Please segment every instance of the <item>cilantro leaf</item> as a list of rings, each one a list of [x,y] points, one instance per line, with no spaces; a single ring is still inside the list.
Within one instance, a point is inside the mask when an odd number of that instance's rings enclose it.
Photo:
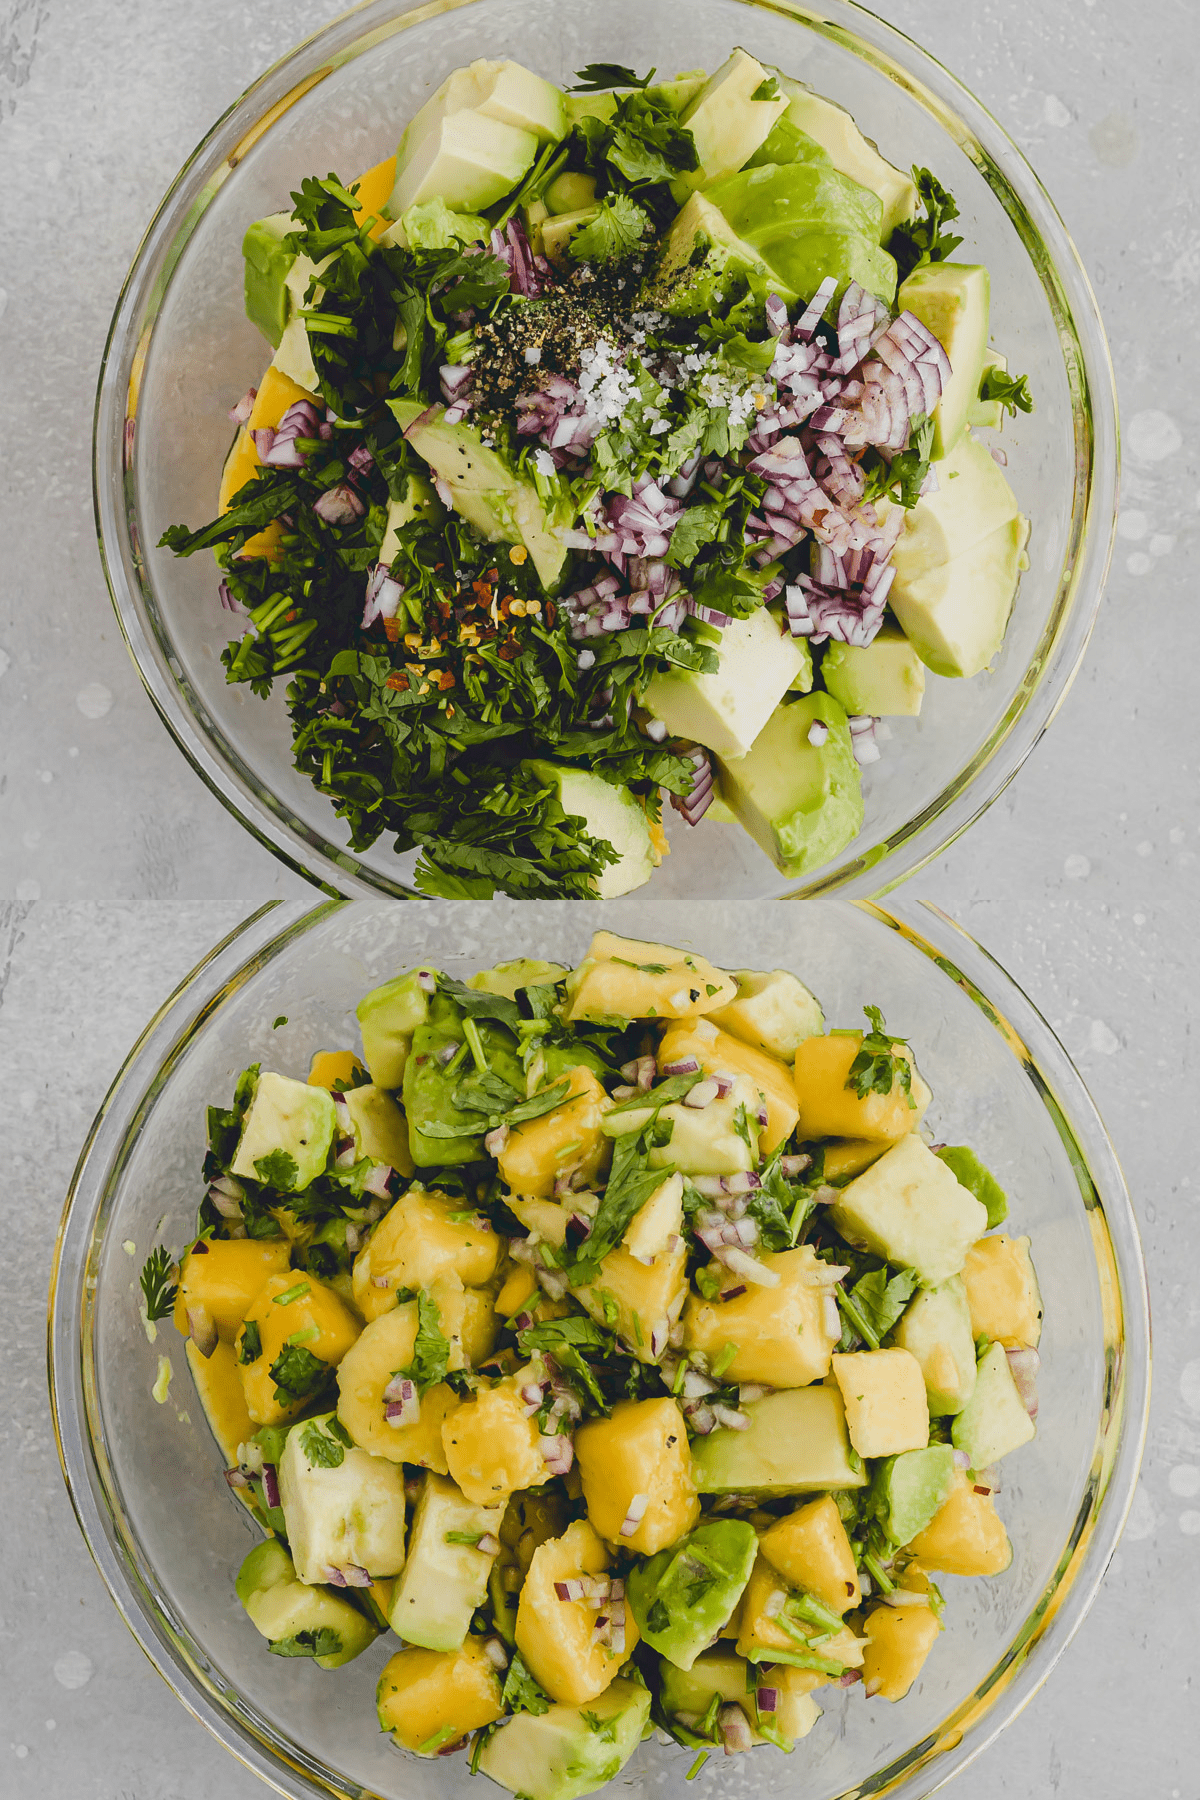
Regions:
[[[260,1326],[256,1320],[248,1320],[243,1324],[237,1359],[240,1365],[244,1366],[259,1359],[263,1353]]]
[[[670,545],[664,559],[675,568],[688,568],[694,563],[700,551],[716,537],[725,513],[719,505],[703,503],[687,507],[677,521],[670,537]]]
[[[303,1427],[299,1441],[301,1449],[310,1464],[325,1468],[337,1468],[343,1464],[345,1456],[345,1444],[334,1437],[326,1434],[318,1421],[312,1420]]]
[[[270,1375],[275,1384],[275,1398],[278,1405],[289,1406],[307,1399],[320,1390],[334,1373],[331,1366],[300,1345],[286,1345],[269,1368]]]
[[[907,509],[916,505],[929,470],[934,429],[932,419],[918,416],[911,421],[909,444],[905,449],[892,455],[890,461],[875,449],[862,459],[862,466],[868,474],[863,499],[869,501],[885,498],[895,501]]]
[[[569,1089],[569,1081],[564,1079],[550,1087],[543,1089],[527,1100],[511,1109],[505,1116],[505,1122],[510,1126],[526,1122],[542,1116],[552,1110],[566,1099]]]
[[[152,1322],[168,1317],[172,1311],[178,1291],[177,1284],[172,1278],[175,1272],[174,1260],[164,1247],[158,1246],[148,1256],[140,1273],[139,1282],[145,1303],[147,1319]]]
[[[868,1006],[863,1009],[871,1027],[851,1065],[846,1085],[862,1100],[872,1093],[887,1096],[898,1086],[906,1096],[910,1108],[916,1110],[911,1092],[912,1066],[907,1057],[897,1053],[907,1046],[907,1040],[888,1033],[882,1013],[877,1007]]]
[[[651,223],[648,213],[626,194],[617,194],[601,202],[599,213],[591,222],[574,233],[569,242],[570,257],[581,262],[610,262],[631,256],[642,242]]]
[[[617,1246],[635,1215],[673,1170],[673,1166],[651,1169],[649,1159],[651,1125],[640,1132],[627,1134],[615,1140],[610,1175],[589,1235],[567,1275],[577,1286],[583,1279],[595,1279],[593,1271],[605,1256]]]
[[[640,77],[632,70],[621,65],[606,63],[593,63],[575,72],[578,78],[577,83],[567,88],[566,92],[595,92],[618,88],[629,88],[644,89],[650,84],[656,71],[653,67],[645,77]]]
[[[751,102],[761,102],[775,99],[780,96],[780,90],[775,75],[767,74],[750,96]]]
[[[639,91],[620,98],[610,119],[586,118],[576,123],[575,136],[585,168],[620,188],[625,186],[634,190],[672,181],[679,173],[695,170],[699,165],[693,134],[681,125],[676,114],[662,101]]]
[[[264,1184],[283,1192],[294,1192],[298,1169],[297,1163],[289,1153],[282,1149],[275,1149],[266,1156],[255,1161],[255,1170],[258,1177]]]
[[[394,1373],[406,1376],[416,1382],[419,1393],[424,1394],[428,1389],[444,1380],[449,1366],[450,1343],[440,1328],[441,1314],[438,1305],[428,1293],[423,1290],[417,1294],[418,1326],[410,1367]]]
[[[994,401],[1014,416],[1017,411],[1032,413],[1034,403],[1028,387],[1028,375],[1012,376],[1002,370],[993,367],[986,371],[980,384],[979,397],[982,402]]]
[[[900,1318],[917,1285],[917,1277],[914,1271],[904,1269],[889,1279],[886,1266],[861,1278],[848,1295],[839,1290],[837,1296],[840,1307],[846,1320],[872,1350],[878,1349],[882,1340]]]
[[[439,992],[454,1002],[465,1017],[488,1019],[508,1026],[515,1031],[520,1021],[520,1012],[516,1001],[507,996],[493,994],[481,989],[472,988],[450,977],[439,974],[437,979]]]
[[[944,226],[959,217],[959,210],[953,198],[929,170],[913,165],[912,176],[923,212],[922,217],[899,224],[889,237],[887,249],[897,262],[899,282],[903,282],[914,269],[925,264],[942,261],[951,256],[963,241],[962,237],[943,231]]]
[[[513,1713],[528,1712],[534,1715],[542,1715],[549,1711],[550,1700],[525,1663],[519,1651],[514,1651],[507,1673],[502,1694],[502,1702],[506,1710]]]

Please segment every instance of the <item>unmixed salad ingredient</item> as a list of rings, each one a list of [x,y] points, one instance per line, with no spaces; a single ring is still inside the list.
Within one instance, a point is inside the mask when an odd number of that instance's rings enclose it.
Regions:
[[[470,1765],[528,1800],[573,1800],[616,1776],[652,1721],[686,1750],[692,1775],[709,1750],[790,1749],[817,1724],[820,1687],[859,1685],[869,1699],[906,1695],[944,1628],[937,1574],[1001,1575],[1013,1556],[995,1501],[998,1460],[1033,1437],[1041,1305],[1027,1238],[1004,1234],[1005,1193],[968,1147],[929,1146],[930,1093],[908,1045],[868,1006],[867,1030],[829,1029],[812,993],[787,970],[723,972],[695,952],[598,933],[577,969],[522,959],[459,980],[417,968],[368,993],[358,1007],[363,1049],[315,1054],[307,1081],[249,1067],[228,1107],[210,1109],[200,1234],[177,1262],[156,1251],[143,1285],[157,1295],[175,1273],[174,1315],[233,1490],[270,1534],[245,1560],[235,1583],[248,1617],[275,1653],[338,1668],[390,1628],[397,1639],[377,1681],[378,1722],[402,1748],[426,1756],[469,1751]]]
[[[920,712],[926,675],[973,676],[999,651],[1013,602],[1028,528],[998,463],[970,430],[1032,403],[989,343],[989,272],[954,260],[956,203],[926,169],[904,175],[880,156],[845,111],[738,49],[720,69],[659,82],[613,65],[592,66],[567,93],[512,61],[480,61],[453,72],[410,123],[396,152],[347,188],[335,177],[303,180],[290,209],[252,224],[245,237],[246,311],[276,348],[270,368],[232,411],[238,430],[221,479],[219,518],[197,531],[173,525],[162,541],[180,554],[216,549],[222,603],[246,622],[223,656],[228,678],[264,695],[285,677],[297,766],[331,797],[358,851],[389,834],[398,853],[419,848],[415,885],[445,897],[617,895],[646,881],[665,852],[664,794],[686,822],[735,817],[790,878],[817,869],[853,840],[863,821],[862,767],[877,759],[876,720]]]

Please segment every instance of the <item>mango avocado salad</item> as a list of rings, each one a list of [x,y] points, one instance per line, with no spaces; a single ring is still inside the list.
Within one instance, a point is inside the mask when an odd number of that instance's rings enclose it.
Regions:
[[[265,696],[285,681],[296,767],[329,797],[359,852],[383,836],[414,857],[416,888],[443,897],[612,897],[645,882],[666,853],[664,797],[687,825],[736,819],[789,879],[817,870],[852,842],[863,823],[863,768],[878,759],[877,722],[920,714],[927,675],[973,677],[997,655],[1014,601],[1028,528],[994,453],[971,432],[1033,402],[989,342],[989,271],[954,259],[956,203],[927,169],[905,174],[884,159],[843,109],[737,48],[721,68],[659,81],[612,64],[589,66],[567,92],[510,60],[456,69],[409,122],[395,153],[355,181],[304,178],[288,209],[250,224],[244,242],[246,311],[275,351],[263,376],[231,412],[238,429],[220,481],[219,517],[199,530],[173,525],[161,541],[180,555],[215,550],[221,603],[241,622],[223,657],[228,679]]]
[[[459,981],[426,966],[387,981],[359,1003],[362,1049],[317,1053],[306,1080],[251,1066],[229,1106],[210,1108],[199,1235],[177,1262],[160,1247],[142,1271],[147,1317],[174,1316],[233,1491],[269,1534],[242,1563],[235,1591],[271,1652],[335,1670],[393,1632],[376,1688],[379,1724],[401,1748],[424,1757],[467,1753],[471,1766],[527,1800],[572,1800],[611,1781],[653,1727],[688,1751],[679,1773],[764,1743],[788,1753],[819,1721],[818,1690],[850,1686],[889,1702],[904,1698],[947,1624],[937,1576],[1001,1576],[1013,1555],[995,1500],[998,1461],[1033,1437],[1041,1305],[1028,1239],[1005,1234],[1006,1195],[970,1148],[929,1142],[931,1095],[908,1045],[868,1005],[866,1030],[826,1027],[819,1002],[790,971],[721,971],[697,953],[600,932],[577,968],[521,959]]]

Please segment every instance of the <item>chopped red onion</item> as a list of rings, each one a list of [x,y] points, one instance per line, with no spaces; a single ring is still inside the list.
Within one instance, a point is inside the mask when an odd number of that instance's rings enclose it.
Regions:
[[[1037,1377],[1040,1366],[1040,1360],[1037,1350],[1031,1347],[1006,1350],[1009,1369],[1023,1404],[1031,1419],[1036,1419],[1038,1411]]]
[[[484,1646],[484,1653],[493,1667],[500,1671],[506,1670],[509,1663],[509,1655],[506,1647],[498,1637],[491,1637],[486,1640]]]
[[[229,410],[228,416],[232,422],[239,426],[245,424],[249,418],[255,401],[257,397],[257,391],[256,387],[250,387],[233,408]]]
[[[276,1465],[269,1462],[264,1462],[261,1473],[264,1495],[268,1509],[276,1509],[281,1505]]]
[[[210,1358],[216,1349],[218,1341],[217,1328],[209,1310],[201,1304],[187,1307],[187,1320],[190,1338],[196,1349],[205,1359]]]
[[[780,1159],[780,1171],[785,1179],[791,1180],[796,1178],[811,1166],[812,1158],[806,1154],[783,1155]]]
[[[744,1431],[748,1429],[751,1422],[749,1417],[745,1413],[715,1401],[712,1405],[712,1411],[717,1424],[726,1428],[738,1431]]]
[[[845,1688],[855,1685],[862,1679],[860,1672],[854,1669],[846,1669],[840,1677],[835,1678],[834,1685]]]
[[[632,1497],[625,1517],[620,1527],[620,1536],[631,1537],[637,1530],[649,1507],[649,1495],[639,1492]]]
[[[539,1438],[539,1446],[547,1468],[552,1475],[562,1476],[567,1474],[572,1466],[574,1458],[573,1442],[569,1434],[564,1433],[551,1436],[543,1435]]]
[[[955,1449],[953,1453],[953,1465],[956,1470],[965,1472],[970,1466],[970,1459],[968,1454],[965,1450]]]
[[[431,995],[436,992],[437,984],[437,978],[434,972],[422,969],[416,972],[416,984],[421,991]]]
[[[567,1580],[554,1582],[556,1596],[560,1602],[581,1602],[585,1597],[584,1582],[580,1579],[575,1578]]]
[[[367,628],[377,620],[393,618],[398,610],[404,591],[403,585],[391,575],[389,566],[378,562],[373,568],[368,579],[362,623],[363,629]]]
[[[780,1689],[773,1687],[761,1687],[757,1689],[756,1698],[757,1709],[761,1713],[774,1713],[778,1707]]]
[[[658,1064],[658,1072],[665,1077],[693,1074],[700,1073],[700,1063],[693,1054],[667,1063]]]
[[[224,1477],[229,1487],[235,1491],[248,1489],[251,1485],[251,1476],[249,1471],[240,1464],[235,1467],[224,1469]]]
[[[326,523],[335,526],[344,526],[352,523],[364,516],[366,509],[364,502],[349,484],[341,483],[324,491],[313,504],[313,512]]]
[[[498,1538],[492,1532],[485,1532],[480,1537],[476,1545],[477,1550],[486,1555],[494,1557],[499,1554],[501,1546]]]
[[[484,1135],[484,1148],[491,1157],[499,1157],[509,1142],[510,1130],[507,1122],[502,1124]]]
[[[718,1082],[714,1079],[710,1078],[696,1083],[683,1098],[683,1105],[698,1110],[703,1109],[719,1096],[720,1090]]]
[[[724,1752],[728,1755],[747,1751],[753,1747],[753,1741],[750,1725],[741,1707],[735,1703],[726,1703],[720,1707],[717,1716],[717,1723]]]

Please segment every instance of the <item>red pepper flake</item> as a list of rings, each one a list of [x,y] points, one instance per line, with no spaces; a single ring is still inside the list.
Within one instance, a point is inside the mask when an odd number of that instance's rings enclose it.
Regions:
[[[290,608],[284,615],[284,622],[289,623],[294,622],[298,615],[298,610],[295,608]]]
[[[401,625],[399,619],[395,617],[385,617],[383,623],[386,638],[389,643],[395,643],[399,641],[401,634]]]
[[[520,653],[520,647],[516,642],[509,640],[498,646],[497,655],[506,662],[515,660]]]
[[[499,571],[497,567],[493,567],[487,571],[487,580],[494,582],[499,579]]]
[[[403,673],[398,671],[392,673],[387,679],[385,685],[388,689],[398,692],[407,691],[409,686],[408,677]]]
[[[984,1496],[990,1495],[991,1491],[988,1487],[976,1484],[973,1487],[973,1491],[977,1494]]]
[[[456,685],[456,678],[452,671],[443,669],[437,677],[439,689],[444,692],[452,688]]]
[[[544,613],[548,624],[553,627],[556,621],[556,609],[555,604],[551,601],[547,600],[544,604]]]
[[[476,597],[477,603],[485,607],[489,607],[493,597],[493,589],[489,583],[477,580],[472,583],[472,590]]]

